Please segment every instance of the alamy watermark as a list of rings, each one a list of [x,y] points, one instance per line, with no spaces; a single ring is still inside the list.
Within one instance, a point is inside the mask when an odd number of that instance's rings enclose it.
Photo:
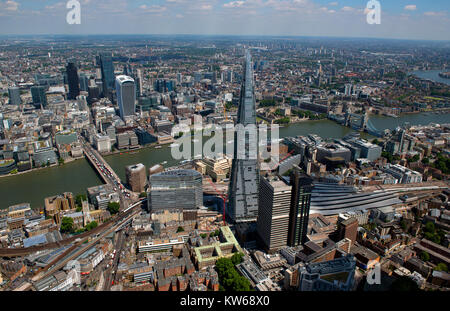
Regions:
[[[67,23],[71,25],[76,24],[81,24],[81,5],[79,1],[75,0],[69,0],[67,3],[66,8],[71,10],[66,14],[66,19]]]
[[[367,23],[372,25],[375,24],[381,24],[381,5],[379,1],[377,0],[369,0],[367,4],[365,12],[366,16]]]
[[[189,126],[185,124],[178,124],[172,128],[172,136],[180,135],[171,146],[171,154],[174,160],[183,160],[200,159],[204,157],[213,158],[219,158],[225,155],[229,158],[235,158],[245,160],[254,160],[258,159],[267,160],[277,163],[279,162],[279,126],[275,124],[270,125],[270,145],[268,141],[269,126],[262,124],[258,125],[252,124],[245,126],[241,124],[234,125],[230,124],[223,126],[207,124],[204,128],[201,116],[195,116],[193,129]],[[205,136],[210,137],[203,145],[203,139]]]

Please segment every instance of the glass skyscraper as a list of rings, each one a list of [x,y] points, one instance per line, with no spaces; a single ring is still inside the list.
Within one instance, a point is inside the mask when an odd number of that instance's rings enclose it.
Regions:
[[[79,80],[77,68],[74,62],[69,62],[66,67],[66,71],[67,75],[69,90],[68,99],[71,100],[75,100],[78,95],[79,97],[80,91],[80,89]]]
[[[114,89],[115,78],[114,71],[114,67],[112,59],[112,54],[110,53],[101,53],[99,58],[100,62],[103,86],[103,92],[104,96],[108,96],[110,91]]]
[[[117,99],[119,107],[120,113],[120,117],[124,120],[125,117],[134,115],[136,110],[136,89],[135,82],[130,76],[121,75],[116,77],[116,89]]]
[[[250,135],[245,134],[244,140],[245,152],[245,158],[241,160],[238,156],[242,151],[238,150],[238,134],[236,131],[234,142],[234,156],[232,164],[232,169],[230,178],[228,215],[234,223],[242,222],[255,221],[258,215],[259,185],[259,168],[257,143],[255,150],[250,141]],[[254,93],[254,83],[252,61],[251,54],[247,51],[244,66],[244,73],[245,77],[242,82],[239,108],[238,106],[237,123],[245,127],[249,125],[256,125],[256,105]]]

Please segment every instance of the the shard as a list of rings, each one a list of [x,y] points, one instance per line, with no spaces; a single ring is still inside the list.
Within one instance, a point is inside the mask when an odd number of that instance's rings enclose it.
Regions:
[[[250,143],[251,135],[239,135],[235,131],[234,148],[234,154],[230,179],[229,195],[228,215],[234,223],[255,221],[258,213],[259,170],[257,139],[255,144]],[[244,67],[244,77],[242,83],[237,118],[237,124],[247,127],[253,125],[256,130],[256,105],[254,93],[254,86],[253,65],[250,53],[246,52]],[[244,154],[243,150],[238,150],[239,146],[245,146],[245,157],[238,156]],[[243,144],[238,144],[238,139],[246,139]]]

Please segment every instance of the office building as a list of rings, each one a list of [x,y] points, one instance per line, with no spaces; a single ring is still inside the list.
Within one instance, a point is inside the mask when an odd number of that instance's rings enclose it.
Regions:
[[[151,210],[166,209],[196,209],[202,206],[203,202],[202,175],[198,172],[194,170],[173,170],[151,175],[149,179],[150,189],[148,201]]]
[[[351,239],[352,246],[356,241],[358,230],[358,221],[356,218],[350,217],[352,218],[344,219],[339,219],[338,224],[339,239],[341,240],[347,237],[350,241]]]
[[[34,106],[45,107],[47,106],[46,87],[44,86],[35,86],[31,87],[31,93]]]
[[[114,67],[112,59],[112,54],[110,53],[101,53],[99,57],[99,63],[100,65],[102,78],[103,94],[105,97],[109,96],[110,92],[114,89],[115,78],[114,71]]]
[[[19,105],[21,104],[20,89],[17,87],[11,87],[8,89],[9,103],[11,105]]]
[[[300,264],[298,271],[298,291],[349,291],[353,289],[356,265],[356,261],[352,255],[347,255],[347,256],[324,262]]]
[[[317,161],[324,163],[327,163],[332,161],[339,160],[344,162],[347,163],[351,161],[351,152],[349,149],[337,144],[331,143],[326,143],[317,146]]]
[[[135,81],[129,76],[121,75],[122,76],[117,76],[116,81],[116,87],[117,99],[119,107],[120,112],[120,116],[124,121],[126,117],[135,115],[136,105],[135,101],[136,101]]]
[[[79,97],[80,93],[80,87],[79,83],[78,70],[74,62],[69,62],[66,67],[66,72],[68,81],[69,91],[67,98],[70,100],[75,100],[78,95]]]
[[[109,136],[98,134],[97,133],[94,137],[94,143],[97,150],[101,153],[111,152],[111,140],[109,137]]]
[[[291,187],[277,177],[260,177],[259,206],[257,222],[257,232],[262,246],[269,254],[287,245],[291,196]]]
[[[405,184],[414,183],[421,183],[423,179],[423,175],[422,174],[418,172],[405,167],[399,164],[397,164],[393,165],[388,163],[385,166],[382,170],[387,173],[391,175],[399,181],[399,183]]]
[[[292,193],[290,205],[288,237],[287,244],[292,247],[300,245],[306,242],[307,231],[310,211],[311,199],[311,194],[313,186],[312,183],[312,179],[308,176],[300,172],[299,166],[294,166],[294,170],[291,176]]]
[[[228,215],[233,222],[255,221],[257,217],[258,209],[259,174],[258,149],[257,141],[253,143],[249,142],[251,135],[246,135],[243,137],[245,149],[244,151],[245,155],[244,159],[239,158],[238,143],[238,132],[236,132],[234,142],[234,156],[232,164],[232,169],[230,177]],[[250,54],[247,50],[246,57],[244,66],[245,70],[245,76],[241,88],[240,102],[237,115],[237,123],[245,127],[249,125],[256,125],[256,105],[254,91],[254,81],[252,63],[252,59]]]
[[[126,179],[127,183],[132,191],[134,192],[138,192],[140,193],[145,191],[145,188],[147,179],[146,172],[146,168],[143,164],[139,163],[139,164],[128,166],[126,168]]]

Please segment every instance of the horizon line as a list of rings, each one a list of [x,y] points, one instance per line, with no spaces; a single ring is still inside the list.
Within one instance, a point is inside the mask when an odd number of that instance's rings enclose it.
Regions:
[[[131,33],[121,34],[104,34],[100,33],[96,34],[93,33],[89,34],[74,33],[70,34],[56,33],[54,34],[0,34],[0,37],[10,37],[14,36],[18,37],[37,36],[70,36],[74,37],[79,36],[86,36],[84,37],[93,36],[174,36],[188,36],[211,37],[251,37],[274,38],[278,37],[285,38],[307,38],[330,39],[348,39],[371,40],[381,40],[404,41],[414,41],[418,42],[422,41],[431,42],[449,42],[450,44],[450,39],[422,39],[400,38],[374,37],[345,36],[321,35],[285,35],[249,34],[190,34],[186,33],[184,34],[180,33],[166,34],[135,34]]]

